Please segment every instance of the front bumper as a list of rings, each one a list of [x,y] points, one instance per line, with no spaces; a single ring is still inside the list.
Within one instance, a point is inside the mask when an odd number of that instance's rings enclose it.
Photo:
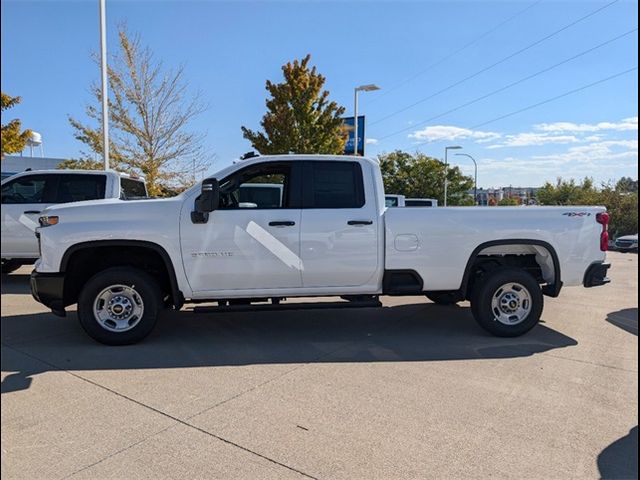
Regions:
[[[604,285],[610,283],[611,280],[606,276],[607,272],[611,265],[610,263],[601,262],[597,262],[590,265],[590,266],[585,273],[583,283],[584,287],[592,287]]]
[[[64,307],[64,273],[40,273],[34,270],[31,274],[30,281],[32,295],[35,300],[51,309],[53,313],[59,316],[65,316],[66,314]]]

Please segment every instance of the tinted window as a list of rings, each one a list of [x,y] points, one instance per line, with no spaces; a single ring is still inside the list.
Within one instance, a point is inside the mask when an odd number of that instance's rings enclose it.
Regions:
[[[102,199],[105,195],[106,176],[101,175],[68,174],[70,175],[56,175],[59,179],[56,195],[54,203],[65,203],[89,200]]]
[[[294,208],[291,197],[292,169],[290,163],[275,163],[253,165],[237,172],[222,180],[220,184],[220,209],[248,208]]]
[[[304,195],[305,200],[304,208],[361,208],[365,202],[361,166],[355,162],[329,161],[307,162],[305,169],[306,181]]]
[[[406,200],[405,202],[405,206],[419,206],[417,207],[424,206],[429,207],[433,206],[433,202],[430,200]]]
[[[51,178],[43,175],[28,175],[13,180],[2,186],[2,191],[1,195],[3,204],[20,204],[43,203],[51,203],[52,199],[49,194],[51,183]]]
[[[388,207],[397,207],[398,205],[398,198],[396,197],[386,197],[385,200],[385,206]]]
[[[127,199],[138,198],[147,196],[145,185],[143,181],[137,180],[121,177],[120,180],[121,189],[120,196],[121,199]]]

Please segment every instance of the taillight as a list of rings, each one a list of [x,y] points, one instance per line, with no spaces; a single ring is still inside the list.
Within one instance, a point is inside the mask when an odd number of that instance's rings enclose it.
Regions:
[[[596,221],[602,225],[602,230],[600,238],[600,249],[605,252],[608,251],[609,241],[609,236],[608,227],[610,219],[610,215],[606,212],[602,212],[597,214],[596,215]]]

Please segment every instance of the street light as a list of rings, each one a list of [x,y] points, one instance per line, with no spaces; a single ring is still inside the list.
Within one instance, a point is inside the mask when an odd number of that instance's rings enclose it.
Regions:
[[[373,84],[368,84],[366,85],[359,86],[354,89],[354,155],[357,156],[358,154],[358,92],[361,91],[366,91],[366,92],[379,90],[381,88]]]
[[[448,206],[447,205],[447,200],[448,178],[448,150],[458,149],[462,149],[462,147],[460,146],[447,146],[449,147],[445,147],[445,169],[444,190],[444,207]]]
[[[101,88],[102,110],[102,134],[103,150],[104,170],[109,170],[109,147],[108,124],[108,102],[107,79],[107,59],[106,36],[106,0],[99,0],[100,22],[100,36],[101,58]]]
[[[469,158],[473,161],[474,165],[474,171],[475,169],[474,176],[474,205],[478,205],[477,198],[477,163],[476,161],[471,155],[463,153],[457,153],[456,156],[464,156]]]

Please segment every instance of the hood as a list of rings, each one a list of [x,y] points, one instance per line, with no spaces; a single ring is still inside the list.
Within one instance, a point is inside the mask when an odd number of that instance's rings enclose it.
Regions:
[[[617,240],[637,241],[638,241],[638,234],[633,234],[635,235],[627,235],[618,237]]]
[[[148,198],[132,200],[106,199],[91,200],[52,205],[46,208],[43,212],[50,214],[55,214],[65,212],[75,212],[81,209],[102,209],[112,207],[127,209],[128,208],[145,208],[141,205],[152,205],[178,203],[182,203],[182,196],[177,196],[168,198]]]

